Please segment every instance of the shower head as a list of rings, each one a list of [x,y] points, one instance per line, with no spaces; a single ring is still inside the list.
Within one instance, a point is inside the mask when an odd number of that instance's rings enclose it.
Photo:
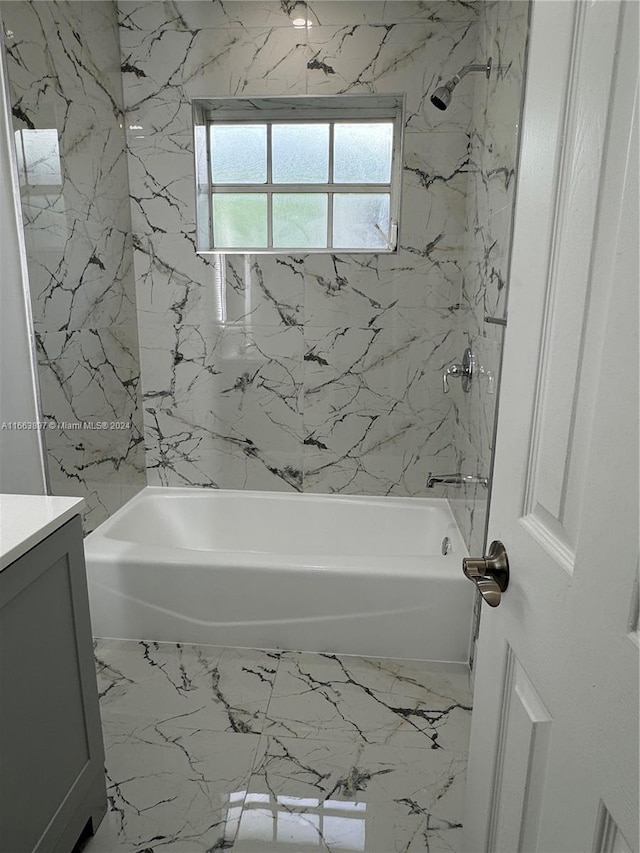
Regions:
[[[432,104],[437,108],[441,110],[446,110],[450,103],[453,90],[457,84],[456,80],[451,80],[446,83],[435,90],[430,99]]]
[[[430,99],[432,104],[437,108],[441,110],[446,110],[450,103],[453,90],[462,79],[469,73],[483,71],[486,75],[487,79],[489,79],[492,66],[492,60],[490,57],[486,64],[473,64],[465,66],[458,74],[435,90]]]

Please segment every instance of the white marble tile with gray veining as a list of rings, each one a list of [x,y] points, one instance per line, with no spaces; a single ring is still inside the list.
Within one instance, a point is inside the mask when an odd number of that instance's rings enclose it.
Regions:
[[[464,754],[443,751],[438,753],[384,746],[275,737],[261,739],[258,758],[250,780],[239,822],[234,853],[266,852],[281,853],[294,849],[299,853],[315,851],[357,850],[367,853],[414,853],[421,851],[448,853],[460,849],[466,760]]]
[[[485,323],[485,316],[502,318],[506,315],[511,227],[515,188],[515,175],[529,4],[522,2],[506,2],[484,6],[479,21],[480,54],[494,59],[490,80],[477,79],[473,110],[473,130],[470,137],[467,215],[467,239],[462,270],[462,294],[459,315],[460,355],[466,346],[471,347],[484,374],[478,372],[469,394],[463,394],[457,385],[450,396],[455,407],[453,417],[456,453],[456,470],[469,474],[488,475],[493,448],[493,434],[504,327]],[[482,553],[489,494],[481,485],[459,489],[448,488],[446,492],[470,552]]]
[[[310,490],[346,491],[364,488],[364,493],[383,494],[402,493],[403,486],[407,489],[407,475],[420,467],[425,479],[433,456],[453,454],[450,438],[449,404],[441,395],[441,370],[450,359],[447,330],[431,335],[398,328],[339,329],[308,329],[306,335],[304,408],[305,414],[305,484]],[[420,494],[425,483],[411,477]]]
[[[354,849],[369,853],[459,850],[470,712],[469,676],[460,668],[435,667],[426,663],[314,654],[114,640],[96,640],[95,653],[105,743],[108,812],[96,835],[84,842],[83,853],[108,853],[161,850],[190,853],[231,850],[237,853]]]
[[[10,93],[17,146],[25,237],[43,414],[58,425],[46,432],[50,481],[54,494],[81,494],[86,497],[85,528],[89,531],[146,483],[141,409],[136,308],[131,243],[131,231],[118,34],[116,10],[112,3],[3,3],[3,23],[11,33],[6,42]],[[48,132],[46,150],[39,144]]]
[[[415,749],[464,751],[468,742],[471,710],[467,673],[427,671],[426,664],[342,657],[328,654],[321,655],[287,652],[282,654],[263,732],[271,736],[305,738],[312,740],[347,741],[363,746],[375,744]]]
[[[215,324],[173,327],[152,320],[141,327],[141,353],[147,437],[149,448],[148,465],[164,485],[171,484],[172,474],[181,485],[231,487],[224,465],[236,459],[237,482],[248,488],[257,488],[252,478],[247,479],[247,466],[263,472],[268,481],[280,478],[284,483],[273,488],[301,488],[303,347],[302,330],[296,326],[251,327]],[[168,363],[165,357],[169,339],[172,343]]]
[[[277,488],[374,493],[421,494],[426,474],[454,452],[445,435],[446,410],[437,381],[420,368],[419,339],[433,340],[455,321],[461,302],[464,208],[472,86],[444,116],[428,104],[427,93],[441,76],[475,58],[478,12],[467,4],[420,3],[291,5],[174,3],[158,5],[122,1],[119,7],[135,240],[135,269],[140,317],[149,481],[165,483]],[[228,256],[216,262],[194,255],[190,97],[259,94],[323,94],[406,91],[409,106],[406,157],[400,253],[393,256]],[[362,337],[402,337],[395,359],[385,356],[378,369],[369,364],[345,421],[338,424],[333,402],[354,390],[349,378],[310,388],[308,360],[303,374],[290,367],[294,389],[304,380],[305,393],[296,408],[285,394],[293,419],[275,416],[284,395],[264,381],[255,409],[250,408],[254,382],[238,397],[240,374],[222,382],[231,368],[214,339],[210,321],[225,326],[300,328],[305,359],[314,351],[318,328],[326,338],[346,327],[353,352],[342,349],[345,371],[359,362]],[[186,355],[183,342],[198,335],[207,342],[207,357]],[[169,316],[172,328],[160,336],[150,328]],[[291,25],[298,13],[312,24],[301,28]],[[430,146],[421,130],[436,129]],[[406,363],[406,342],[413,342],[413,355]],[[382,378],[393,383],[385,394]]]

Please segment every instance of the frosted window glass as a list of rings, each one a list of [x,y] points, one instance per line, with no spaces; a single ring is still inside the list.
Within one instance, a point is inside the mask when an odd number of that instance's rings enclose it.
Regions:
[[[334,183],[389,183],[391,178],[391,170],[393,139],[393,122],[371,123],[336,123],[334,130]]]
[[[325,193],[295,193],[287,194],[273,193],[273,247],[292,248],[320,248],[327,246],[327,220],[328,198]]]
[[[20,132],[22,140],[24,169],[26,174],[27,183],[31,185],[62,185],[62,179],[57,129],[25,129]]]
[[[359,248],[388,249],[390,226],[390,195],[375,193],[359,194],[334,194],[333,231],[333,244],[335,248]]]
[[[207,166],[207,149],[206,128],[202,125],[195,125],[194,130],[195,159],[196,167],[196,185],[199,190],[209,190],[209,182]]]
[[[244,124],[231,126],[219,125],[211,125],[210,130],[212,182],[217,183],[241,184],[248,183],[264,183],[267,179],[267,169],[266,150],[267,130],[264,124],[252,125]]]
[[[329,158],[329,124],[273,124],[272,129],[272,179],[274,183],[324,183],[328,182]]]
[[[214,246],[223,247],[256,248],[265,248],[267,244],[267,195],[260,193],[219,193],[212,196],[212,207],[214,238]]]

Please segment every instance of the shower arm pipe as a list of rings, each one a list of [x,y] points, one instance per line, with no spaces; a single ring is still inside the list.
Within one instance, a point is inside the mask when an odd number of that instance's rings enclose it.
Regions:
[[[456,74],[452,77],[451,81],[456,85],[466,76],[470,73],[483,72],[486,74],[487,79],[489,79],[492,67],[492,60],[490,57],[485,64],[479,63],[470,64],[465,66]]]
[[[483,71],[488,74],[490,70],[490,65],[486,64],[470,64],[463,67],[458,73],[454,75],[452,79],[457,85],[464,77],[470,73]]]

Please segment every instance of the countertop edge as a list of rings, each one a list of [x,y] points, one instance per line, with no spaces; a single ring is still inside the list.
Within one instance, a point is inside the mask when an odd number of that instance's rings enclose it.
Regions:
[[[5,569],[52,533],[81,512],[85,505],[85,500],[81,498],[50,496],[20,495],[9,495],[1,494],[0,499],[0,572]]]

